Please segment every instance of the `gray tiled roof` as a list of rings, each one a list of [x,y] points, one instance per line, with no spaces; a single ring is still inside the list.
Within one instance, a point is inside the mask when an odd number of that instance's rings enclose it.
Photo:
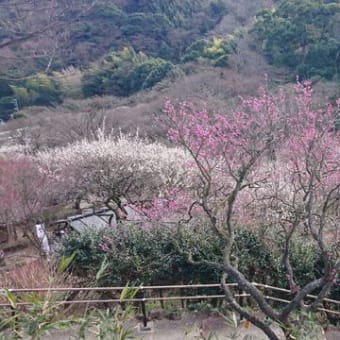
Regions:
[[[71,219],[69,223],[69,226],[73,229],[80,233],[81,232],[85,231],[87,229],[93,229],[98,230],[106,228],[110,226],[109,223],[110,216],[91,215],[91,216],[82,217],[75,219]]]

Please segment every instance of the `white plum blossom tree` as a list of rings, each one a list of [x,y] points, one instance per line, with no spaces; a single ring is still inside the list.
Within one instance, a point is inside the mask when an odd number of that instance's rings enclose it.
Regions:
[[[158,142],[149,143],[137,136],[133,137],[122,135],[118,137],[106,136],[99,131],[96,141],[83,140],[65,147],[38,153],[36,157],[42,171],[52,178],[56,179],[68,194],[69,198],[79,203],[80,200],[90,200],[102,203],[114,210],[119,217],[120,213],[124,213],[123,202],[139,204],[154,198],[163,196],[173,187],[190,186],[191,171],[189,154],[180,147],[169,147]]]

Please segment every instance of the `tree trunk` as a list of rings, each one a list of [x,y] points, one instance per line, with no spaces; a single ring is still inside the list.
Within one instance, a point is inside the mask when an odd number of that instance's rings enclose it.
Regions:
[[[222,286],[223,286],[226,297],[227,302],[228,302],[232,309],[239,313],[242,317],[248,320],[263,331],[269,338],[271,340],[280,340],[278,336],[275,334],[271,328],[260,320],[260,319],[253,315],[249,313],[244,309],[240,306],[234,298],[229,288],[222,282]]]
[[[227,301],[233,310],[240,314],[240,316],[249,321],[259,328],[268,336],[270,340],[280,340],[278,336],[274,332],[273,330],[256,316],[250,313],[239,304],[235,299],[232,292],[226,283],[226,281],[228,274],[231,274],[238,284],[240,288],[244,289],[245,288],[241,283],[242,281],[246,281],[242,274],[238,276],[239,272],[230,266],[226,266],[224,269],[224,274],[222,275],[221,282]],[[272,319],[276,319],[273,312],[268,311],[268,313],[264,312],[268,317],[268,314],[272,316]],[[246,289],[245,289],[253,298],[254,295]],[[272,307],[266,306],[270,309]],[[230,271],[230,273],[226,272]]]

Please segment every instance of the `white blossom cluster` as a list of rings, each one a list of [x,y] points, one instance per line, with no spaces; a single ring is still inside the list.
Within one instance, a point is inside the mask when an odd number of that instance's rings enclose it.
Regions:
[[[65,185],[65,190],[72,190],[78,193],[81,192],[85,195],[91,194],[104,200],[112,196],[120,196],[129,195],[135,198],[150,194],[160,196],[164,190],[179,186],[190,186],[190,180],[193,174],[190,157],[187,152],[177,147],[168,147],[160,143],[148,143],[137,136],[132,138],[121,134],[118,138],[99,134],[97,140],[93,141],[84,140],[65,147],[38,153],[36,158],[42,170]]]

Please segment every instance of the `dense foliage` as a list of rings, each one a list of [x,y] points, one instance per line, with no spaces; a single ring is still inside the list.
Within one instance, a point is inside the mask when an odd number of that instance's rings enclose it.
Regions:
[[[208,228],[199,226],[183,227],[168,226],[164,224],[146,229],[136,225],[129,225],[125,224],[116,229],[98,230],[88,230],[81,234],[73,232],[66,235],[58,251],[59,255],[66,256],[76,253],[71,272],[84,280],[93,280],[101,263],[106,268],[98,284],[106,286],[122,286],[129,282],[147,285],[205,283],[217,283],[220,279],[221,271],[203,264],[194,264],[189,261],[188,254],[196,261],[208,260],[222,263],[223,253],[221,239]],[[257,232],[242,229],[236,234],[235,256],[238,260],[239,268],[249,280],[261,283],[287,288],[284,268],[279,256],[282,239],[278,238],[276,243],[266,244],[262,234]],[[294,265],[297,283],[302,286],[311,280],[319,277],[322,273],[322,263],[317,248],[310,242],[306,242],[301,238],[292,242],[292,261]]]
[[[141,52],[137,53],[131,48],[125,48],[121,51],[112,53],[106,56],[102,62],[94,68],[89,70],[83,77],[83,92],[86,97],[94,95],[104,95],[127,96],[140,90],[150,88],[163,79],[174,67],[172,63],[159,58],[150,58]]]
[[[334,78],[338,79],[339,75],[340,59],[339,55],[340,49],[339,31],[340,23],[340,4],[336,1],[310,0],[285,0],[279,2],[275,7],[261,11],[257,16],[257,21],[253,30],[262,42],[263,50],[269,61],[276,66],[287,66],[292,70],[293,76],[298,75],[304,79],[319,76],[328,79]]]
[[[107,265],[106,272],[102,279],[101,285],[124,285],[129,282],[148,284],[169,284],[197,282],[218,282],[219,272],[208,269],[203,266],[195,266],[189,263],[185,254],[180,251],[188,246],[196,258],[206,258],[216,259],[221,256],[218,240],[211,235],[205,241],[202,234],[191,231],[177,231],[165,226],[161,228],[152,228],[147,230],[137,227],[124,225],[115,230],[95,231],[89,231],[80,235],[76,233],[68,234],[63,241],[62,255],[67,255],[75,252],[76,256],[73,265],[72,272],[84,278],[98,271],[98,265],[104,261]]]
[[[236,47],[236,43],[233,37],[223,38],[216,38],[216,37],[211,40],[203,39],[196,41],[192,44],[189,47],[185,52],[182,58],[183,63],[184,62],[202,60],[209,61],[212,65],[217,66],[223,67],[228,65],[228,55],[235,51]]]
[[[170,0],[166,2],[159,0],[140,1],[130,0],[99,1],[79,0],[61,1],[49,0],[47,5],[31,0],[19,3],[13,0],[6,0],[1,3],[0,20],[0,49],[5,59],[1,61],[3,66],[0,75],[9,73],[16,78],[27,74],[45,70],[54,70],[69,66],[82,66],[99,58],[110,50],[118,50],[126,46],[130,45],[138,51],[144,51],[154,57],[160,57],[172,60],[178,60],[184,48],[194,40],[215,26],[222,18],[226,10],[225,2],[221,0]]]
[[[45,74],[38,74],[24,81],[23,81],[21,86],[11,86],[12,89],[20,107],[28,105],[55,105],[61,102],[62,98],[61,90],[57,81],[51,77],[50,77]]]
[[[128,44],[138,51],[145,51],[152,56],[175,60],[179,58],[183,49],[199,35],[203,34],[216,25],[225,13],[225,6],[222,0],[172,0],[165,2],[161,0],[141,1],[127,0],[121,1],[104,2],[92,9],[85,18],[86,20],[75,27],[71,35],[71,42],[76,50],[79,45],[87,50],[86,59],[94,52],[97,56],[106,52],[108,47],[116,49],[120,49]],[[78,58],[82,56],[74,55],[73,64],[77,64],[84,61]],[[101,49],[91,50],[90,46],[98,45]]]

